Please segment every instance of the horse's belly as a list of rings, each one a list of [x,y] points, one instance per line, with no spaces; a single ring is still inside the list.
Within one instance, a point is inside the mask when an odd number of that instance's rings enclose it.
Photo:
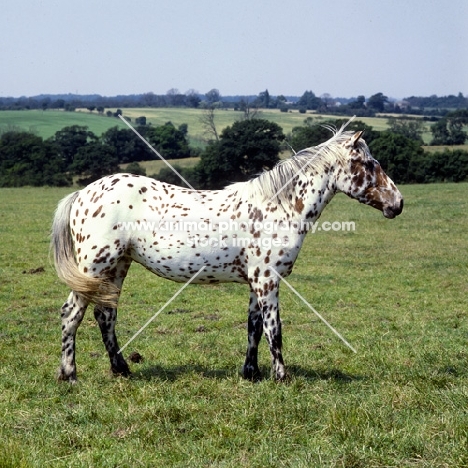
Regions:
[[[178,282],[186,282],[191,280],[195,283],[247,282],[247,266],[240,248],[220,238],[190,237],[186,235],[181,236],[171,235],[171,237],[157,236],[151,239],[150,245],[140,238],[137,245],[133,245],[130,251],[131,257],[156,275]]]

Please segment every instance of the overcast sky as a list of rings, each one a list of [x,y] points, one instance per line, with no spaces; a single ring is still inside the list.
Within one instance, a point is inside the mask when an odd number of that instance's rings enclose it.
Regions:
[[[213,88],[219,89],[221,95],[256,94],[267,89],[273,95],[301,95],[309,89],[317,95],[328,93],[335,97],[369,96],[378,92],[394,98],[422,95],[468,94],[468,0],[132,0],[3,0],[0,12],[0,96],[29,96],[44,93],[68,93],[112,95],[151,92],[164,94],[173,87],[184,93],[192,88],[203,94]]]

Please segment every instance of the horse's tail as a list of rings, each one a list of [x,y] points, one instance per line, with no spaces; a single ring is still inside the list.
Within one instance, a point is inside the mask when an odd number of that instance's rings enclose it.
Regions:
[[[78,267],[74,252],[74,244],[70,228],[70,220],[71,208],[79,193],[80,192],[74,192],[60,201],[55,214],[52,226],[51,241],[51,248],[53,252],[55,267],[59,278],[71,288],[74,292],[79,294],[89,301],[107,307],[116,307],[119,294],[119,290],[114,284],[103,278],[89,276],[81,272]]]

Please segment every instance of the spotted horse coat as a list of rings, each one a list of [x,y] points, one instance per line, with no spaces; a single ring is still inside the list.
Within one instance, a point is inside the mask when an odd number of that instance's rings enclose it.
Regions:
[[[264,333],[270,349],[273,375],[278,381],[285,377],[278,299],[280,277],[287,277],[291,272],[306,234],[335,194],[340,191],[357,200],[381,210],[386,218],[393,218],[401,213],[404,204],[401,194],[370,153],[360,133],[352,133],[340,128],[330,140],[316,147],[308,148],[249,181],[235,184],[218,191],[197,191],[171,185],[138,175],[118,174],[105,177],[70,195],[60,202],[54,218],[51,241],[58,275],[72,290],[62,308],[62,354],[59,379],[75,382],[76,378],[75,336],[89,303],[95,303],[94,314],[100,328],[113,373],[127,376],[131,372],[119,348],[115,332],[118,298],[132,260],[139,263],[158,276],[182,283],[187,282],[197,275],[193,282],[203,284],[235,282],[248,284],[250,291],[248,315],[248,343],[243,372],[245,379],[256,379],[260,376],[257,359],[259,341]]]

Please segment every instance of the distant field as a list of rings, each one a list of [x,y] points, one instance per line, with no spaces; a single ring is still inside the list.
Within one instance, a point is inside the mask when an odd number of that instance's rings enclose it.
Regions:
[[[133,108],[123,110],[124,115],[134,119],[141,116],[145,116],[150,123],[154,125],[162,125],[170,120],[176,126],[185,123],[188,125],[189,136],[194,143],[201,142],[204,138],[204,130],[200,120],[204,110],[198,109],[166,108]],[[313,118],[315,122],[319,123],[326,120],[340,118],[336,116],[313,114],[312,113],[302,114],[297,111],[292,111],[285,113],[278,110],[260,110],[258,116],[276,123],[282,128],[285,134],[289,134],[294,127],[304,125],[304,120],[309,117]],[[215,122],[219,133],[226,127],[231,125],[236,121],[242,119],[243,113],[239,111],[219,109],[215,114]],[[386,119],[374,118],[363,118],[358,119],[380,131],[387,129]]]
[[[19,129],[27,131],[31,131],[44,138],[52,137],[55,132],[66,126],[77,125],[88,126],[91,131],[99,136],[108,129],[114,126],[126,127],[120,119],[99,114],[95,111],[91,113],[85,109],[80,109],[75,112],[69,112],[52,110],[8,111],[0,111],[0,132],[10,129]],[[136,117],[145,116],[151,125],[162,125],[170,121],[177,126],[184,124],[188,124],[188,134],[191,145],[197,147],[204,146],[205,142],[204,130],[200,120],[204,110],[199,109],[177,108],[129,108],[123,110],[123,114],[134,122]],[[306,117],[312,117],[317,124],[329,119],[346,118],[337,116],[313,114],[313,113],[302,114],[297,111],[292,111],[285,113],[275,110],[263,110],[259,112],[259,117],[272,121],[281,126],[285,134],[289,134],[294,127],[303,125]],[[218,110],[215,115],[215,121],[219,132],[243,117],[243,112],[230,110]],[[358,118],[376,130],[382,131],[388,128],[387,117]],[[428,122],[423,138],[427,145],[431,139],[430,125]],[[115,113],[116,109],[105,109],[111,111]]]
[[[158,160],[143,161],[138,163],[146,170],[146,173],[148,176],[158,174],[162,168],[167,167],[165,163],[161,160],[157,159]],[[173,166],[177,165],[184,168],[189,167],[193,167],[198,163],[199,159],[197,156],[192,158],[174,159],[167,161]],[[124,169],[129,165],[127,164],[122,164],[120,168]]]
[[[428,152],[436,152],[440,151],[442,152],[447,149],[451,150],[455,150],[453,149],[468,151],[468,145],[458,145],[456,146],[424,146],[424,150]]]
[[[70,112],[50,110],[44,111],[40,110],[22,111],[0,111],[0,131],[17,128],[27,131],[31,131],[45,138],[53,136],[56,131],[66,126],[75,125],[87,125],[92,132],[99,136],[109,128],[115,126],[126,127],[119,119],[102,115],[82,109],[75,112]],[[187,124],[189,136],[192,144],[198,145],[202,143],[205,137],[203,127],[200,120],[204,110],[199,109],[177,108],[129,108],[123,110],[124,116],[131,118],[133,123],[136,117],[145,116],[148,122],[154,125],[162,125],[169,121],[176,125]],[[311,117],[318,123],[330,119],[336,119],[336,116],[312,114],[313,113],[302,114],[297,111],[292,111],[285,113],[275,110],[261,110],[258,116],[274,122],[282,127],[285,134],[290,133],[294,127],[303,125],[306,118]],[[215,121],[219,132],[243,117],[243,112],[231,110],[218,110],[215,115]],[[376,118],[364,118],[360,120],[378,130],[383,130],[387,128],[386,119]],[[116,109],[105,109],[111,111],[115,113]]]
[[[0,132],[7,131],[11,129],[19,129],[25,131],[30,131],[44,138],[48,138],[52,136],[59,130],[66,126],[78,125],[83,126],[88,126],[90,130],[99,136],[108,129],[115,126],[125,127],[125,125],[120,119],[99,115],[95,112],[91,114],[89,111],[83,112],[69,112],[54,110],[49,110],[45,111],[39,110],[29,110],[27,111],[0,111]]]

